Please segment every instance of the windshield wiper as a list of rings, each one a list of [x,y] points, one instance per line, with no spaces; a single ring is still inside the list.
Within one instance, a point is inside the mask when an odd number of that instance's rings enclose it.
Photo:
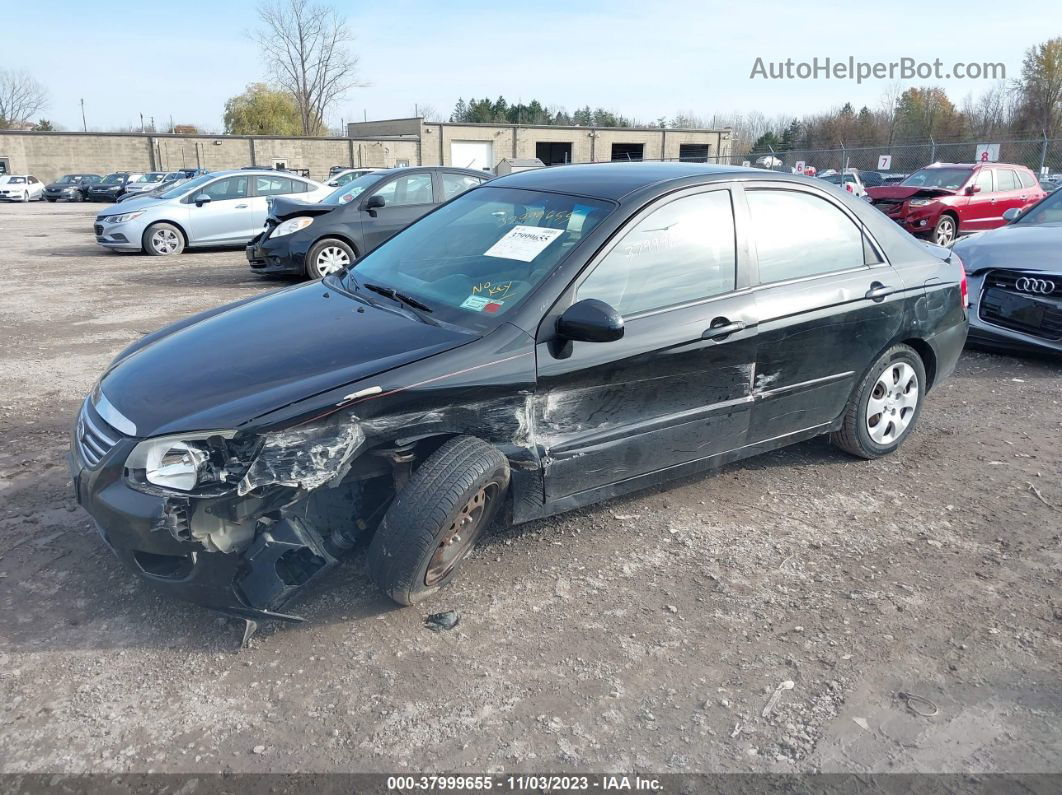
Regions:
[[[404,294],[391,287],[369,283],[362,283],[364,288],[398,301],[415,309],[430,313],[433,311],[430,307],[410,296]]]

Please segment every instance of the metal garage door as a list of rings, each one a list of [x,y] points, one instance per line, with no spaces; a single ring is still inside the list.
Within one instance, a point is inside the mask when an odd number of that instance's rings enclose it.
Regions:
[[[456,167],[478,169],[493,169],[494,163],[491,141],[451,141],[451,165]]]

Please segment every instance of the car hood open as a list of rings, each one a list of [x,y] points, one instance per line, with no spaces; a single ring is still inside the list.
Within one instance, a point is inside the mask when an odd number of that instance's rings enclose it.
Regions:
[[[212,315],[159,338],[121,360],[104,376],[100,387],[111,404],[135,425],[140,437],[187,431],[239,428],[267,412],[475,340],[476,334],[422,322],[399,312],[365,303],[316,282],[270,293]]]
[[[930,188],[913,186],[880,186],[867,189],[867,194],[874,200],[884,199],[889,200],[903,200],[911,198],[929,198],[943,196],[954,196],[957,192],[951,189],[934,187]]]

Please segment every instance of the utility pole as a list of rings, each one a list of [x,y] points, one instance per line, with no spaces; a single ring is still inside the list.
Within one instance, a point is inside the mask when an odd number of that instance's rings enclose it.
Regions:
[[[81,111],[83,122],[83,131],[87,132],[87,124],[85,119],[84,102],[83,97],[80,101]]]
[[[144,122],[144,117],[142,111],[139,115],[140,117],[141,133],[145,133]]]

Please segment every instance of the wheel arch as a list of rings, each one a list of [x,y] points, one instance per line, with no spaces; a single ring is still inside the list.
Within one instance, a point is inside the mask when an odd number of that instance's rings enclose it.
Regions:
[[[306,257],[309,256],[310,251],[322,242],[331,239],[338,240],[350,246],[354,252],[356,258],[361,258],[360,246],[354,241],[353,237],[344,233],[337,233],[327,232],[313,240],[306,248]]]
[[[934,385],[937,369],[937,365],[936,354],[932,347],[926,340],[917,337],[907,338],[908,339],[898,340],[899,344],[904,344],[914,349],[922,360],[926,373],[927,382],[926,387],[927,394]]]
[[[150,229],[155,225],[164,223],[173,226],[178,229],[184,239],[184,244],[185,248],[191,247],[190,237],[184,226],[180,223],[174,220],[163,218],[152,221],[145,227],[141,237],[141,246],[146,252],[145,240]]]

